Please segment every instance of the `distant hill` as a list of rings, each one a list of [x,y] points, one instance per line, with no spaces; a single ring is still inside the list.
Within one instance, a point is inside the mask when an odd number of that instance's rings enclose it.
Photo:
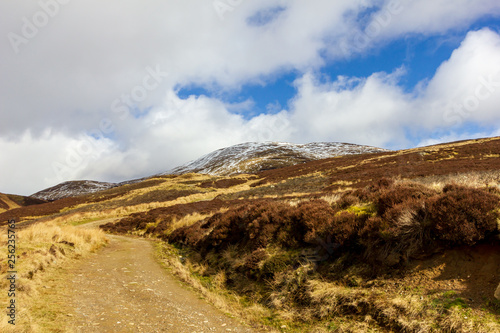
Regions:
[[[227,176],[242,173],[256,173],[261,171],[275,169],[300,164],[316,160],[340,156],[384,152],[388,151],[384,149],[367,146],[343,143],[333,143],[323,142],[304,144],[300,144],[273,142],[258,143],[256,142],[249,142],[217,150],[200,158],[173,169],[163,174],[175,174],[198,173],[222,176]]]
[[[46,201],[34,198],[23,196],[6,194],[0,193],[0,213],[13,209],[32,205],[45,203]]]
[[[78,196],[97,192],[112,188],[119,184],[113,183],[101,182],[86,180],[80,181],[68,181],[49,188],[43,190],[31,195],[31,198],[39,199],[48,201],[52,201],[65,198]]]

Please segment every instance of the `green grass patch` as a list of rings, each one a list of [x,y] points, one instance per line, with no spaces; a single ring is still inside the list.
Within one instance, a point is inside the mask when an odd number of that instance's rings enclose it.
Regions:
[[[85,224],[92,222],[94,222],[102,219],[101,217],[97,217],[95,218],[91,218],[77,221],[73,221],[69,223],[69,224],[73,226],[77,226]]]
[[[375,204],[371,203],[370,204],[354,205],[346,209],[347,212],[355,214],[358,216],[375,216],[377,211]]]
[[[443,293],[439,296],[435,298],[431,301],[431,305],[436,308],[441,309],[448,310],[452,308],[465,309],[470,308],[466,302],[463,298],[457,297],[457,293],[452,290]]]

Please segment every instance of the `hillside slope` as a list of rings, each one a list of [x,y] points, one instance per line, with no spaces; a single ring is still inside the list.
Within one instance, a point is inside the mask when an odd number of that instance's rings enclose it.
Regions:
[[[173,169],[165,174],[175,174],[198,173],[222,176],[226,176],[241,173],[256,173],[265,170],[275,169],[288,166],[300,164],[316,160],[340,156],[383,152],[388,150],[372,147],[352,144],[319,142],[306,144],[299,144],[275,142],[267,142],[263,143],[249,142],[217,150],[191,162]]]

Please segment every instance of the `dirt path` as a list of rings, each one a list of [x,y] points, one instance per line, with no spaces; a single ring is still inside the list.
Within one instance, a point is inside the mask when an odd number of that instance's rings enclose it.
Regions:
[[[68,281],[70,290],[74,290],[72,305],[75,310],[75,332],[208,332],[255,332],[239,324],[199,298],[194,292],[185,288],[154,260],[152,244],[146,240],[119,236],[110,236],[110,244],[105,248],[83,260],[74,270],[72,279]]]

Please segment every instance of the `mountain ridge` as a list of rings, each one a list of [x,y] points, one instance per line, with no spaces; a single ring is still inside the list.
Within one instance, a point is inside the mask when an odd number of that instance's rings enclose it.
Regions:
[[[247,142],[219,149],[194,160],[163,173],[151,176],[153,177],[174,174],[198,173],[221,176],[227,176],[240,173],[247,173],[251,174],[266,170],[274,169],[308,162],[325,158],[357,154],[362,154],[389,151],[381,148],[344,143],[330,142],[316,142],[305,144],[296,144],[284,142]],[[48,201],[52,201],[65,198],[90,194],[116,187],[141,181],[151,177],[115,183],[89,180],[67,181],[34,193],[29,197]]]

